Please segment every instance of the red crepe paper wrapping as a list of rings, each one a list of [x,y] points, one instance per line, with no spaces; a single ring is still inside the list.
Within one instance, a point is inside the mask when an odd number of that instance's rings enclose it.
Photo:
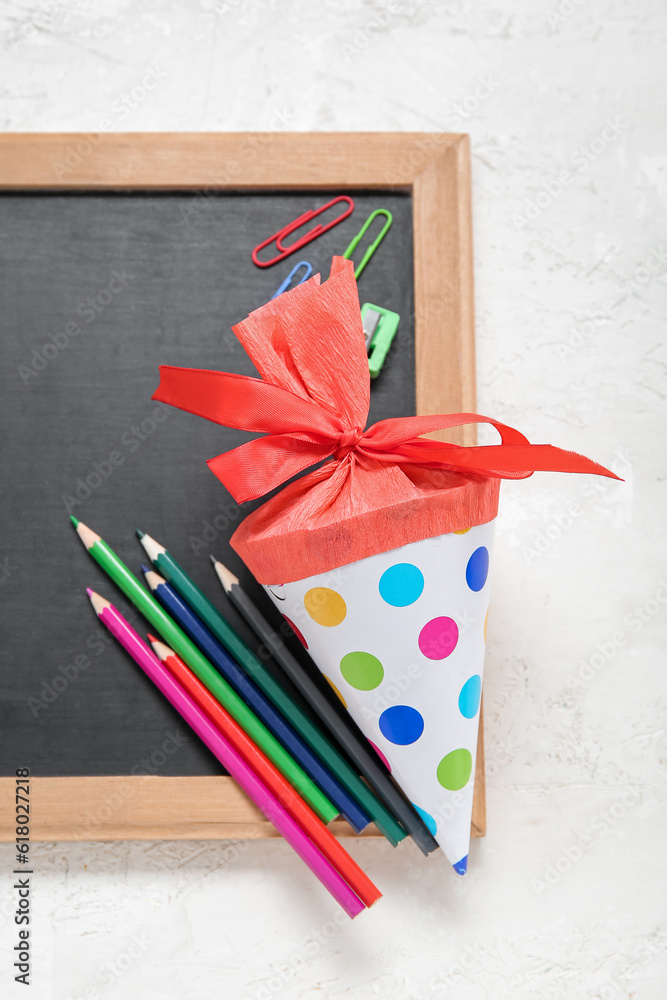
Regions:
[[[531,445],[520,432],[476,413],[398,418],[382,421],[365,430],[370,400],[370,382],[353,263],[335,256],[329,280],[321,285],[319,275],[264,305],[233,329],[261,375],[260,379],[221,372],[161,366],[161,384],[153,397],[223,425],[266,434],[207,463],[239,503],[260,497],[325,458],[330,460],[280,491],[243,521],[230,542],[259,582],[269,584],[293,582],[416,541],[491,521],[496,516],[500,478],[525,478],[539,470],[586,472],[617,478],[612,472],[580,455],[547,445]],[[430,432],[474,422],[489,422],[500,432],[501,445],[465,448],[420,437]]]

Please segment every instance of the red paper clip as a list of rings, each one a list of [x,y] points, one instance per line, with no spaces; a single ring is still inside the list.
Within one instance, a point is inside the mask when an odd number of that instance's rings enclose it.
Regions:
[[[309,210],[256,246],[252,252],[252,259],[256,266],[263,268],[272,266],[307,244],[341,222],[351,214],[354,208],[354,200],[348,196],[338,196],[315,210]],[[298,240],[286,247],[283,244],[282,240],[307,222],[323,213],[329,208],[340,202],[348,203],[348,208],[335,219],[323,226],[319,224]],[[258,253],[275,241],[279,254],[272,259],[267,261],[258,261]]]

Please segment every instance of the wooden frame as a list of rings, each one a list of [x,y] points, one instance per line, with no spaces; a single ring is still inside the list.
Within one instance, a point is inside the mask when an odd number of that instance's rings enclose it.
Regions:
[[[469,139],[466,135],[415,133],[266,133],[30,134],[0,135],[0,190],[28,191],[47,190],[191,190],[201,198],[221,190],[332,190],[400,188],[412,195],[414,252],[416,390],[417,414],[475,411],[475,372]],[[31,835],[33,840],[211,839],[272,837],[276,832],[229,777],[126,777],[31,778]],[[481,716],[471,834],[482,837],[486,830],[483,723]],[[13,778],[0,778],[0,841],[14,840]],[[448,439],[467,446],[476,443],[474,426],[451,432]],[[343,820],[331,824],[337,836],[355,835]],[[374,827],[363,836],[379,836]]]

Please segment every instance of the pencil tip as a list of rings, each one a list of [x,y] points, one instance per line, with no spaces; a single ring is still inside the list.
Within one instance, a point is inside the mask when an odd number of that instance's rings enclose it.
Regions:
[[[225,566],[219,561],[211,557],[216,573],[223,588],[228,595],[231,591],[232,587],[239,584],[239,579]]]
[[[71,515],[70,514],[70,518],[71,522],[75,528],[79,525],[80,521],[75,516]]]
[[[452,866],[457,873],[462,876],[466,874],[467,870],[468,862],[468,855],[467,855]]]
[[[150,568],[143,564],[141,564],[141,569],[145,576],[146,575],[151,571]]]
[[[136,528],[135,531],[137,536],[140,540],[144,537],[146,533],[140,529]]]
[[[210,560],[213,565],[215,566],[217,562],[217,561],[216,557],[211,554],[210,556]]]
[[[89,599],[97,615],[100,616],[105,609],[111,607],[111,603],[96,592],[89,588],[86,589]]]
[[[148,632],[147,636],[149,640],[151,643],[155,643],[159,641],[155,636]]]

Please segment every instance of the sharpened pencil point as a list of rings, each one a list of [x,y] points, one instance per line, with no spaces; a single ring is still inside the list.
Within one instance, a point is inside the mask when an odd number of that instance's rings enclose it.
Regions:
[[[71,515],[70,514],[70,518],[71,522],[75,528],[79,525],[80,521],[75,516]]]
[[[111,606],[110,602],[94,591],[89,588],[86,588],[87,593],[93,607],[97,615],[101,615],[103,611]]]
[[[145,532],[140,529],[136,528],[135,531],[137,536],[140,540],[145,536]]]
[[[149,573],[151,571],[150,568],[143,564],[141,564],[141,569],[144,574],[145,575]]]
[[[220,562],[212,558],[214,568],[222,586],[226,593],[229,594],[233,586],[238,585],[240,580],[228,569]]]
[[[210,559],[213,565],[215,566],[218,561],[215,556],[214,557],[211,553],[210,558]]]
[[[147,636],[150,642],[153,643],[160,641],[155,636],[148,632]]]
[[[155,563],[166,551],[164,547],[157,542],[148,534],[142,531],[137,530],[137,535],[145,551],[152,563]]]

